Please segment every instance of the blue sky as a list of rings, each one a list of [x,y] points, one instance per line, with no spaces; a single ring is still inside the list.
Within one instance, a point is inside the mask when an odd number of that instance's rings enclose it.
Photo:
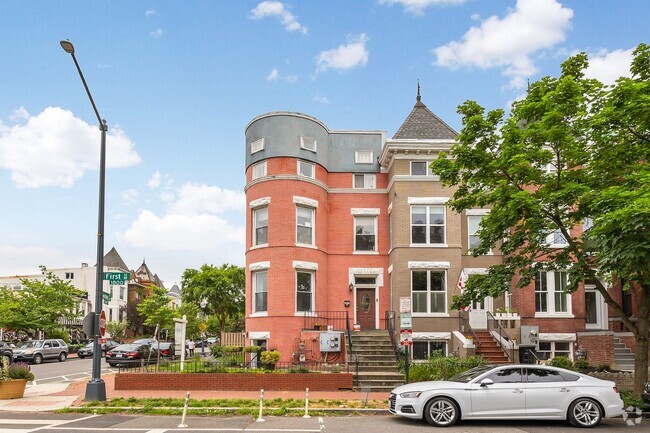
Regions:
[[[0,194],[0,275],[37,273],[40,264],[53,268],[95,263],[96,246],[99,132],[94,114],[71,59],[59,46],[60,39],[70,39],[100,112],[109,125],[105,237],[106,251],[114,245],[131,268],[137,268],[144,258],[169,288],[186,270],[203,264],[244,263],[244,127],[254,116],[267,112],[285,110],[302,112],[319,118],[331,129],[385,130],[391,138],[413,107],[418,78],[425,104],[454,128],[461,129],[456,107],[469,98],[489,108],[505,108],[524,92],[526,81],[557,73],[562,60],[582,50],[591,55],[590,75],[608,83],[629,72],[630,51],[640,42],[650,42],[650,1],[509,0],[201,1],[83,1],[61,0],[54,2],[0,1]]]

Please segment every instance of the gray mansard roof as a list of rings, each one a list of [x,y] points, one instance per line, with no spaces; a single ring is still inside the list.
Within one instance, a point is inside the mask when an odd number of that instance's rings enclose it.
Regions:
[[[416,139],[420,140],[433,139],[455,139],[458,133],[426,107],[421,101],[418,85],[418,92],[416,104],[411,112],[393,137],[393,139]]]

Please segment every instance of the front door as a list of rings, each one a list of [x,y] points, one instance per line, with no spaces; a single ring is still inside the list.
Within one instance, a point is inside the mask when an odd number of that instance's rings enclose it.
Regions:
[[[606,312],[605,304],[603,300],[602,294],[595,289],[595,285],[591,285],[587,283],[585,285],[585,320],[587,329],[606,329],[605,324],[605,310]]]
[[[487,329],[487,312],[492,310],[493,301],[492,297],[487,297],[480,301],[473,300],[471,304],[469,315],[470,327],[473,329],[477,329],[482,330]]]
[[[356,304],[357,316],[357,323],[360,325],[361,329],[376,329],[375,302],[375,289],[371,288],[357,288]]]

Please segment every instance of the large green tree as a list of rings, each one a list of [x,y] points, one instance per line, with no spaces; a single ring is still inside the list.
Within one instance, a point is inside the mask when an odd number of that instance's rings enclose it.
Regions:
[[[446,186],[456,188],[450,206],[457,212],[479,207],[490,207],[490,212],[482,221],[479,233],[481,245],[473,251],[475,255],[485,254],[492,248],[500,247],[505,256],[503,264],[491,267],[486,275],[473,275],[468,282],[466,291],[454,300],[455,307],[467,306],[472,300],[502,294],[514,282],[516,288],[526,287],[540,270],[566,270],[569,275],[568,292],[577,290],[579,283],[589,279],[636,340],[635,393],[639,395],[648,375],[648,341],[650,318],[650,172],[648,164],[650,156],[650,48],[644,43],[635,49],[631,78],[621,78],[611,87],[584,76],[588,61],[586,54],[576,55],[563,62],[560,77],[545,77],[531,85],[524,99],[515,102],[508,116],[500,109],[488,112],[475,101],[467,101],[459,107],[463,128],[449,154],[441,153],[431,168]],[[622,281],[637,305],[637,316],[631,319],[607,288]],[[566,239],[566,248],[551,248],[546,238],[555,232]]]
[[[152,293],[139,303],[137,306],[138,313],[144,317],[144,325],[154,327],[159,326],[159,331],[173,328],[174,309],[170,304],[171,299],[164,288],[156,286],[151,286]]]
[[[182,303],[189,303],[199,306],[202,300],[206,300],[205,314],[216,317],[219,323],[219,330],[223,331],[227,322],[244,316],[244,299],[245,277],[244,268],[228,264],[224,264],[219,267],[205,264],[199,270],[187,268],[183,275],[181,283],[182,289]]]
[[[62,316],[75,317],[75,308],[84,293],[77,289],[68,282],[60,279],[45,267],[41,266],[41,272],[45,277],[41,280],[21,279],[22,289],[17,291],[6,287],[0,287],[0,326],[11,330],[24,332],[32,335],[37,331],[43,331],[47,334],[61,328],[60,321]]]

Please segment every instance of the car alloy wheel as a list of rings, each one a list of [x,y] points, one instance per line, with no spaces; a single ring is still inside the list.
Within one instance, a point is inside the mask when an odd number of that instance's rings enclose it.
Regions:
[[[459,411],[455,403],[451,399],[444,397],[438,397],[433,399],[426,404],[424,413],[426,421],[433,426],[444,427],[453,425],[457,420],[459,415]]]
[[[43,360],[42,355],[38,354],[36,354],[35,356],[34,354],[33,363],[36,364],[41,364],[42,360]]]
[[[602,412],[599,405],[593,400],[582,398],[573,402],[569,408],[569,420],[571,424],[577,427],[584,427],[586,428],[593,427],[599,424],[602,418]]]
[[[58,358],[59,363],[60,362],[64,362],[66,360],[67,356],[68,355],[64,352],[61,352]]]

